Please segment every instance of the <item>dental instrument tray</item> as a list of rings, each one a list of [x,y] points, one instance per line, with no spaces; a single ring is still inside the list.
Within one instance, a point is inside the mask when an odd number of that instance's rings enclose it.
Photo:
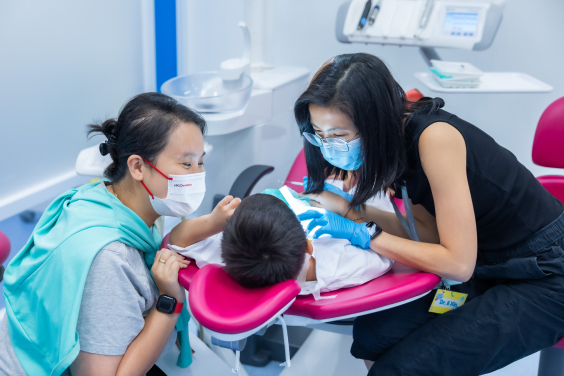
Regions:
[[[432,76],[439,85],[445,88],[475,88],[479,86],[481,76],[483,76],[483,72],[471,64],[464,62],[450,62],[431,59],[430,61],[432,65],[429,69],[432,73]]]
[[[445,93],[540,93],[552,91],[553,87],[525,73],[515,72],[484,72],[480,79],[479,83],[474,87],[445,87],[438,83],[435,77],[435,73],[429,72],[419,72],[414,74],[416,78],[426,85],[430,89],[436,92]]]

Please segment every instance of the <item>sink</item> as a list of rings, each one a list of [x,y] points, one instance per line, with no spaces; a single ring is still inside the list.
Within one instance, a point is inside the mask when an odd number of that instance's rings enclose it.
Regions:
[[[249,100],[252,91],[253,81],[247,74],[242,74],[239,79],[233,80],[223,80],[220,75],[220,72],[202,72],[183,76],[175,77],[165,82],[161,87],[161,92],[172,97],[181,103],[197,111],[204,113],[216,113],[236,111],[244,108]]]

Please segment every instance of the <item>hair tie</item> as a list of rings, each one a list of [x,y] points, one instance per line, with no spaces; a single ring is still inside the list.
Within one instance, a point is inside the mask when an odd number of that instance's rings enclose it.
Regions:
[[[99,150],[101,155],[104,156],[108,154],[109,152],[109,148],[106,142],[102,142],[104,143],[99,144]]]
[[[110,152],[110,148],[114,148],[116,143],[117,139],[114,135],[108,135],[107,140],[99,145],[99,150],[102,156],[106,155]]]
[[[444,107],[445,103],[443,99],[439,97],[436,97],[432,99],[433,103],[437,110]]]

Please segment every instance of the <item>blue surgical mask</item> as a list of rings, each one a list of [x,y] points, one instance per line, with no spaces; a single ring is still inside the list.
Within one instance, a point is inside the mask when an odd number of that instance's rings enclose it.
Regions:
[[[323,156],[328,162],[334,166],[344,170],[351,171],[357,170],[362,165],[363,159],[361,156],[361,143],[359,138],[348,143],[349,151],[340,151],[330,147],[326,142],[320,148]]]

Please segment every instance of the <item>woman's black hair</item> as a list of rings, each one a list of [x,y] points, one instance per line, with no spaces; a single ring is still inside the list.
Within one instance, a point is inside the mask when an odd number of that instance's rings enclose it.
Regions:
[[[314,76],[306,91],[299,97],[294,106],[295,118],[302,134],[306,131],[314,133],[310,120],[309,104],[314,104],[320,107],[337,109],[349,117],[353,123],[360,137],[363,162],[357,171],[346,171],[332,165],[323,158],[319,147],[314,146],[304,139],[304,144],[309,180],[308,193],[321,193],[324,182],[330,175],[345,181],[350,172],[357,183],[357,188],[351,202],[351,207],[362,205],[370,198],[396,184],[407,170],[407,147],[404,134],[404,119],[408,116],[406,123],[410,120],[411,115],[428,104],[433,102],[432,111],[436,109],[435,102],[430,98],[423,98],[416,102],[408,101],[402,88],[395,80],[385,64],[378,57],[365,53],[338,55],[325,63]]]
[[[202,116],[195,111],[179,103],[175,99],[163,94],[152,92],[136,95],[122,108],[117,119],[109,119],[100,124],[88,124],[88,135],[100,133],[107,137],[107,141],[100,145],[100,152],[104,155],[109,153],[113,161],[104,172],[104,176],[108,178],[113,182],[117,182],[124,178],[128,170],[127,160],[132,155],[139,155],[154,164],[158,156],[166,146],[172,132],[182,123],[194,123],[205,135],[206,123]]]

